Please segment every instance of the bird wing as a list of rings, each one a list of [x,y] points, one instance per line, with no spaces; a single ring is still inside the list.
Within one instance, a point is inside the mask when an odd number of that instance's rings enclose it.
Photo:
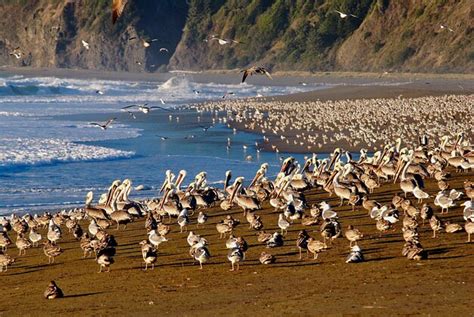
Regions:
[[[92,125],[102,127],[102,124],[94,122],[91,122],[88,124]]]
[[[123,109],[128,109],[134,107],[138,107],[138,105],[134,104],[130,105],[120,108]]]
[[[151,109],[161,109],[169,112],[172,111],[168,109],[160,106],[152,106],[148,108]]]
[[[265,69],[263,69],[264,73],[269,79],[273,80],[273,79],[270,73]]]
[[[112,7],[112,12],[113,10],[112,16],[112,20],[113,24],[115,24],[118,18],[122,15],[124,8],[128,1],[129,0],[113,0]]]
[[[117,119],[118,118],[112,118],[108,120],[105,124],[106,127],[110,125],[111,123]]]
[[[249,74],[250,76],[251,72],[249,69],[241,71],[243,72],[242,82],[243,84],[248,76]]]

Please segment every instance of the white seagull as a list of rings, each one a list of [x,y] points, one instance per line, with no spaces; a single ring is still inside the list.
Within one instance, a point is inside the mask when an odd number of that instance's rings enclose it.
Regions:
[[[358,17],[352,14],[347,14],[337,10],[334,10],[335,12],[339,14],[340,18],[342,18],[343,19],[349,17],[347,16],[351,16],[357,18],[358,18]]]
[[[81,40],[81,42],[83,46],[87,51],[88,49],[89,51],[90,47],[89,43],[83,40]]]

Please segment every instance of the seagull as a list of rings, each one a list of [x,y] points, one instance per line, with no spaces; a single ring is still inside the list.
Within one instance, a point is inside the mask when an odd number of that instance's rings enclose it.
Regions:
[[[106,130],[117,118],[112,118],[110,119],[103,124],[94,122],[88,123],[91,125],[97,126],[101,128],[102,130]]]
[[[206,131],[207,133],[208,129],[215,127],[211,125],[212,126],[206,126],[208,127],[204,126],[201,126],[200,124],[200,126],[205,133]]]
[[[137,118],[133,112],[127,110],[127,113],[134,119],[136,119]]]
[[[142,39],[143,45],[146,49],[147,48],[151,45],[151,42],[154,42],[158,40],[159,39],[153,39],[149,41],[143,40]]]
[[[349,16],[351,16],[357,18],[358,18],[358,17],[352,14],[347,14],[337,10],[333,10],[339,14],[340,18],[344,19],[345,18]]]
[[[113,0],[112,7],[112,23],[115,24],[118,18],[122,15],[124,8],[128,1],[129,0]]]
[[[137,107],[139,111],[143,112],[144,114],[148,114],[151,110],[152,109],[161,109],[166,111],[170,111],[170,110],[163,107],[157,106],[148,106],[148,103],[144,103],[146,104],[140,105],[134,104],[120,108],[123,110],[132,108]]]
[[[195,138],[195,135],[191,135],[193,134],[189,135],[187,135],[187,136],[183,138],[185,139],[191,139]]]
[[[216,37],[212,37],[214,38],[211,38],[211,40],[218,40],[218,42],[221,46],[222,45],[230,44],[230,41],[222,39]]]
[[[213,35],[211,38],[211,40],[217,40],[219,44],[223,46],[224,45],[233,43],[240,44],[241,42],[236,40],[226,39],[222,39],[217,37]]]
[[[242,70],[241,73],[243,73],[242,83],[244,83],[247,77],[250,75],[250,76],[256,74],[266,75],[269,79],[273,79],[269,72],[263,67],[261,66],[255,67],[257,66],[253,66],[253,67],[246,69]]]
[[[96,90],[96,94],[103,95],[104,95],[104,92],[100,90]]]
[[[449,27],[444,25],[440,25],[440,28],[444,30],[445,29],[446,29],[451,32],[454,32],[454,30],[450,28]]]
[[[193,93],[198,94],[200,94],[200,91],[193,89]]]
[[[83,40],[81,40],[81,42],[83,46],[86,50],[89,50],[90,48],[90,44],[87,42]]]
[[[143,64],[139,61],[136,61],[136,64],[141,66]]]
[[[161,52],[165,52],[169,53],[169,50],[167,48],[164,47],[160,48],[159,52],[160,51]]]
[[[20,51],[20,47],[15,48],[12,52],[9,53],[10,56],[15,56],[16,59],[20,59],[22,55],[22,52]]]
[[[224,99],[228,96],[236,94],[233,92],[226,92],[223,96],[222,98]]]
[[[159,137],[160,137],[161,140],[165,140],[169,139],[169,137],[157,135]]]

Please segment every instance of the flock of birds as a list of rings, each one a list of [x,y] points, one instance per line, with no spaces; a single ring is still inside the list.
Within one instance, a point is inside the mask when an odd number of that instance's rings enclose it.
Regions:
[[[182,169],[177,176],[168,170],[160,190],[161,196],[141,201],[129,199],[133,183],[129,180],[115,180],[94,204],[94,192],[88,192],[84,207],[52,214],[16,216],[0,217],[0,271],[6,271],[16,260],[6,252],[14,244],[18,250],[18,257],[25,256],[27,249],[41,245],[50,264],[65,251],[58,244],[64,237],[66,229],[76,239],[85,257],[93,256],[99,267],[99,272],[109,271],[116,254],[117,241],[110,231],[115,223],[116,230],[139,218],[144,218],[143,240],[139,244],[146,271],[158,261],[160,244],[169,242],[167,235],[175,225],[189,245],[189,256],[203,267],[211,258],[210,246],[207,238],[187,229],[192,222],[199,227],[206,226],[210,216],[205,212],[215,205],[226,212],[236,206],[241,208],[250,230],[258,231],[257,240],[269,249],[281,247],[284,243],[289,229],[296,221],[309,228],[319,225],[320,241],[303,229],[298,233],[296,244],[301,260],[303,251],[317,259],[319,254],[328,250],[333,241],[343,236],[349,241],[350,251],[346,259],[347,263],[364,262],[364,254],[359,242],[364,239],[364,233],[350,225],[343,231],[338,213],[325,201],[309,206],[304,191],[316,189],[338,197],[341,205],[346,203],[354,208],[365,208],[381,236],[401,221],[402,225],[400,232],[405,242],[401,253],[409,259],[418,260],[428,258],[428,253],[421,245],[418,228],[427,221],[433,232],[434,239],[441,230],[451,233],[466,230],[469,243],[474,230],[474,181],[466,179],[463,190],[450,189],[450,173],[463,173],[474,168],[474,145],[465,142],[463,132],[455,138],[442,138],[440,143],[435,144],[426,139],[415,148],[400,147],[400,142],[386,144],[382,152],[378,152],[371,156],[363,154],[357,162],[347,152],[337,147],[328,159],[318,159],[315,154],[301,165],[292,157],[285,159],[279,172],[273,180],[267,174],[269,165],[265,163],[257,170],[254,178],[245,186],[243,177],[237,177],[232,183],[232,172],[226,173],[222,190],[208,186],[206,172],[199,172],[187,186],[183,186],[187,173]],[[249,245],[244,237],[232,235],[240,222],[229,214],[215,225],[216,232],[225,242],[232,271],[239,270],[240,264],[245,261]],[[395,194],[388,205],[369,198],[376,188],[394,182],[403,195]],[[267,202],[278,216],[274,220],[280,230],[272,233],[262,230],[264,225],[259,212]],[[443,221],[440,215],[459,205],[463,206],[464,225]],[[434,197],[423,190],[426,179],[435,179],[440,190]],[[46,299],[58,297],[62,292],[52,280],[45,294]],[[263,251],[258,258],[263,265],[274,263],[276,258],[270,251]],[[41,228],[47,229],[44,237],[40,232]],[[11,240],[12,233],[16,235],[16,241]]]
[[[409,259],[420,260],[428,257],[428,252],[421,245],[418,227],[428,221],[435,239],[441,230],[451,233],[466,230],[469,243],[474,232],[474,182],[466,179],[463,190],[450,189],[450,172],[461,173],[474,170],[474,146],[464,132],[453,135],[453,131],[472,131],[472,96],[446,96],[411,99],[389,99],[296,103],[265,102],[242,100],[206,103],[197,107],[200,112],[207,111],[218,115],[225,114],[217,120],[244,125],[246,129],[260,131],[264,136],[265,142],[270,143],[270,135],[279,141],[316,151],[326,145],[341,144],[355,149],[364,145],[376,152],[370,157],[369,150],[361,149],[359,161],[353,160],[349,152],[337,147],[328,159],[318,159],[315,154],[300,165],[292,156],[283,161],[280,171],[273,180],[268,175],[268,164],[262,164],[251,181],[246,186],[243,177],[237,177],[232,183],[232,173],[226,172],[223,189],[209,187],[205,171],[197,174],[187,187],[182,186],[187,174],[183,169],[176,175],[167,170],[160,197],[137,201],[131,199],[132,182],[116,180],[95,204],[93,192],[88,193],[84,207],[52,214],[47,212],[41,215],[14,215],[0,218],[0,273],[16,262],[7,252],[14,244],[18,250],[18,257],[24,256],[29,248],[41,246],[50,264],[65,251],[59,245],[67,230],[78,242],[85,258],[92,256],[99,266],[99,272],[108,272],[115,261],[118,243],[110,231],[115,224],[117,229],[140,218],[144,218],[143,240],[139,244],[145,270],[153,269],[159,258],[159,245],[170,242],[167,236],[174,226],[178,227],[189,246],[189,257],[199,264],[200,270],[212,258],[208,238],[187,230],[189,225],[208,226],[208,209],[217,206],[226,212],[237,206],[242,209],[250,230],[258,231],[257,241],[270,250],[283,246],[289,229],[296,221],[309,228],[319,225],[320,241],[305,230],[299,231],[296,241],[300,260],[304,251],[316,260],[320,253],[328,251],[336,239],[344,237],[349,241],[350,252],[344,260],[348,263],[364,262],[364,253],[359,243],[365,235],[351,224],[343,231],[337,211],[325,201],[309,206],[304,192],[310,189],[316,189],[338,197],[341,205],[347,203],[354,209],[360,206],[365,209],[381,236],[401,221],[402,225],[400,232],[405,242],[401,253]],[[235,236],[234,232],[240,221],[228,215],[215,225],[216,232],[224,242],[231,271],[239,270],[250,244],[241,236]],[[403,195],[394,194],[390,204],[383,204],[370,198],[374,191],[386,183],[396,183]],[[267,202],[278,216],[274,220],[280,231],[263,232],[264,225],[259,212]],[[445,222],[439,215],[458,205],[463,205],[464,224]],[[242,83],[248,76],[263,75],[273,79],[268,70],[260,65],[243,70]],[[48,299],[63,297],[63,292],[52,280],[43,296]],[[126,5],[127,0],[113,0],[113,24],[121,16]],[[146,113],[161,106],[128,105],[122,109],[134,117],[132,109]],[[434,197],[425,190],[424,183],[428,179],[435,179],[440,190]],[[276,262],[276,257],[269,250],[260,252],[259,262],[266,265]],[[90,124],[105,130],[117,119],[112,118],[104,123],[94,122]],[[223,45],[241,42],[212,36],[211,40]],[[18,59],[23,55],[18,47],[9,54]],[[358,16],[334,10],[343,19]],[[156,41],[140,39],[146,48]],[[82,39],[82,46],[88,51],[91,45]],[[278,151],[278,145],[271,145],[273,150]],[[453,30],[441,24],[441,29]],[[420,130],[426,134],[420,138]],[[128,40],[139,40],[134,36]],[[429,142],[439,139],[439,143]]]
[[[233,99],[222,102],[211,102],[190,106],[200,112],[210,112],[214,121],[263,134],[263,143],[268,150],[279,151],[290,148],[299,148],[305,152],[316,152],[340,146],[356,152],[359,148],[362,156],[369,151],[381,150],[389,141],[399,138],[398,143],[402,140],[410,146],[415,146],[424,133],[428,138],[437,139],[442,138],[441,149],[445,144],[449,135],[455,131],[466,131],[470,136],[473,131],[471,119],[474,105],[472,95],[425,97],[409,99],[369,99],[301,102],[289,102]],[[470,142],[465,137],[462,142]]]

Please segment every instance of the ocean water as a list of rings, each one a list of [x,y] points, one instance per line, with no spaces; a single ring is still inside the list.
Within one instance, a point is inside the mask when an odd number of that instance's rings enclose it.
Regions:
[[[281,159],[291,154],[285,153],[256,152],[255,142],[262,140],[260,135],[241,132],[234,133],[223,124],[217,124],[206,132],[201,128],[212,123],[211,114],[202,114],[199,121],[197,112],[189,110],[176,110],[177,106],[209,100],[221,100],[224,93],[233,91],[237,97],[272,96],[325,88],[325,86],[261,86],[245,84],[196,83],[188,76],[178,75],[164,82],[68,79],[49,77],[2,76],[0,80],[0,214],[21,213],[29,212],[36,213],[81,205],[87,192],[91,190],[97,195],[105,190],[114,179],[130,178],[135,186],[144,185],[147,189],[139,192],[132,190],[132,198],[156,196],[168,168],[176,174],[183,168],[188,174],[184,184],[189,183],[199,171],[207,171],[209,183],[222,187],[225,171],[232,170],[234,176],[244,176],[247,180],[251,179],[262,162],[270,163],[270,174],[276,174]],[[120,108],[135,103],[145,103],[167,107],[169,111],[155,109],[149,114],[135,112],[135,119]],[[105,131],[88,124],[92,122],[103,122],[114,116],[118,119]],[[231,138],[232,148],[226,149],[227,138]],[[293,155],[302,162],[304,155]],[[248,155],[253,156],[251,161],[245,160]]]

